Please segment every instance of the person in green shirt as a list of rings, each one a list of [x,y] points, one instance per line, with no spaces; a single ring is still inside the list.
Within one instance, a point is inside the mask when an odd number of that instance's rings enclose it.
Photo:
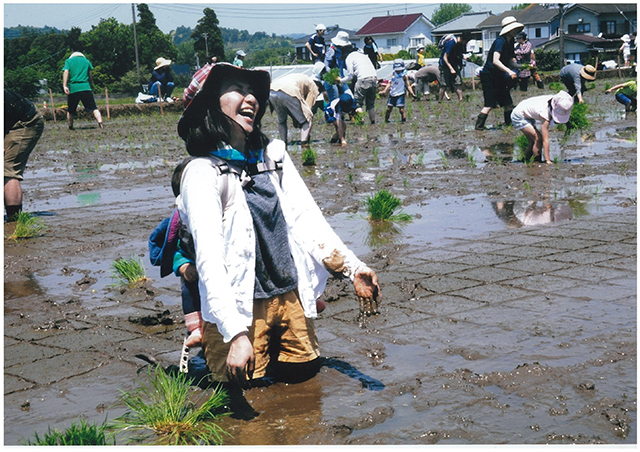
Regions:
[[[625,106],[625,112],[635,112],[637,107],[637,80],[632,80],[612,87],[605,92],[610,93],[616,89],[615,97],[617,101]]]
[[[102,117],[96,105],[94,97],[91,88],[92,77],[91,74],[93,67],[89,60],[80,52],[71,47],[72,53],[65,63],[63,70],[63,88],[68,100],[68,107],[67,118],[70,130],[73,130],[73,122],[77,112],[78,103],[81,101],[85,109],[92,112],[100,128],[103,129]]]

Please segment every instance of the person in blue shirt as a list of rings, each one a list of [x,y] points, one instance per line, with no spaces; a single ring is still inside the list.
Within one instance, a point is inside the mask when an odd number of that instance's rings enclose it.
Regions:
[[[464,56],[466,52],[466,46],[472,35],[468,32],[464,32],[461,36],[446,42],[440,56],[439,64],[441,79],[444,83],[440,86],[439,97],[439,103],[443,100],[447,88],[457,93],[459,102],[463,100],[462,95],[462,71]]]
[[[405,105],[405,91],[408,89],[411,95],[415,98],[415,95],[411,85],[408,80],[404,61],[401,59],[395,59],[393,66],[393,73],[390,82],[385,89],[382,94],[390,93],[385,116],[385,123],[388,123],[391,112],[394,107],[398,107],[401,117],[401,122],[406,122]]]
[[[480,72],[480,77],[484,98],[484,106],[476,119],[475,130],[484,130],[486,120],[490,111],[499,105],[504,108],[505,125],[511,125],[511,113],[513,109],[513,101],[509,92],[518,82],[518,74],[513,68],[518,67],[515,61],[514,46],[515,36],[524,29],[524,25],[518,23],[514,17],[510,16],[502,20],[502,29],[499,35],[490,47],[484,67]]]
[[[326,27],[322,24],[318,24],[316,27],[316,33],[312,35],[308,41],[305,45],[309,51],[312,58],[312,62],[320,61],[324,61],[325,53],[325,42],[324,35],[326,31]]]
[[[170,68],[172,61],[161,57],[156,60],[156,65],[153,70],[151,78],[148,84],[149,93],[157,98],[161,95],[164,100],[168,102],[174,102],[171,96],[175,86]]]

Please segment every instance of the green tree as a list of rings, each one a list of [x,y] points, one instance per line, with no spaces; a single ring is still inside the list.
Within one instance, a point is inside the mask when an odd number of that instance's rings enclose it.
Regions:
[[[524,3],[522,4],[518,4],[514,5],[509,9],[514,10],[521,10],[527,8],[532,3]]]
[[[194,48],[198,54],[201,63],[205,61],[208,56],[206,54],[208,48],[209,55],[213,54],[217,56],[219,62],[225,61],[224,44],[221,31],[215,11],[210,8],[205,8],[203,11],[204,16],[200,19],[190,37],[195,41]]]
[[[177,48],[173,43],[170,35],[165,35],[158,27],[154,16],[146,3],[137,4],[139,22],[136,29],[138,41],[138,47],[140,64],[155,67],[155,62],[157,58],[162,57],[168,59],[175,60],[177,53]],[[147,79],[151,74],[146,74]]]
[[[435,10],[431,20],[432,23],[437,26],[456,18],[465,13],[471,12],[472,8],[469,4],[464,3],[460,4],[454,3],[441,3],[439,7]]]
[[[94,83],[96,87],[108,87],[113,83],[118,80],[128,71],[135,67],[135,54],[133,46],[133,40],[132,27],[120,23],[114,18],[101,19],[97,26],[93,26],[91,30],[82,34],[80,40],[83,45],[83,53],[92,63],[94,67],[93,74]]]

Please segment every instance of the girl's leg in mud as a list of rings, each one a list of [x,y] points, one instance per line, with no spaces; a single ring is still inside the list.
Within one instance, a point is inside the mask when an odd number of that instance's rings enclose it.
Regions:
[[[522,131],[527,138],[529,143],[525,151],[524,156],[525,160],[529,160],[533,156],[538,158],[540,151],[542,144],[541,136],[539,136],[539,132],[531,125],[527,125]]]
[[[399,107],[399,109],[401,117],[401,122],[406,122],[406,118],[405,109],[404,107]]]
[[[393,107],[389,105],[385,113],[385,123],[388,123],[389,121],[390,115],[393,108]]]

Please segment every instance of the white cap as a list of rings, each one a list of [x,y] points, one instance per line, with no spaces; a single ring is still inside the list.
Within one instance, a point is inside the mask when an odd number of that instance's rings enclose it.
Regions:
[[[326,29],[325,25],[320,23],[321,24],[317,24],[315,28],[316,31],[322,30],[326,30]]]

